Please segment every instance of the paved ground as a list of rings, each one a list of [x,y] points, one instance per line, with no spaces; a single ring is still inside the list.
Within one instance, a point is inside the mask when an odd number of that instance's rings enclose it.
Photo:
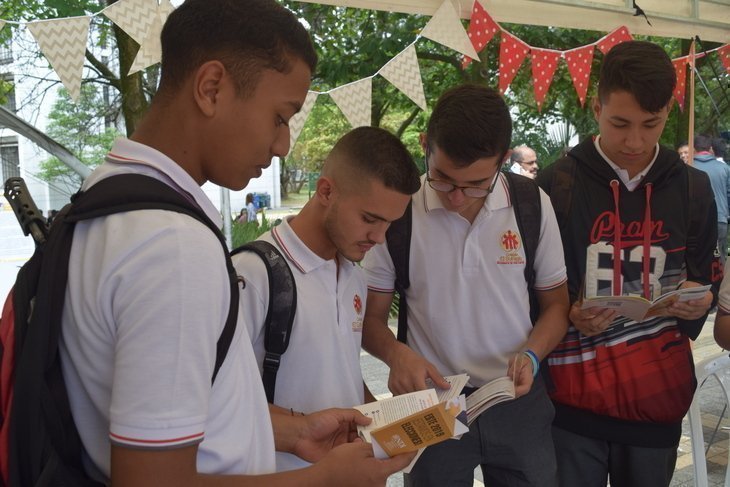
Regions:
[[[706,447],[709,483],[712,487],[724,485],[725,472],[728,464],[728,451],[730,422],[723,397],[722,391],[717,381],[709,380],[699,390],[699,394]],[[0,300],[4,303],[5,296],[13,283],[19,267],[33,253],[33,243],[29,237],[23,237],[14,215],[9,211],[0,211]],[[677,465],[672,487],[694,486],[689,426],[685,418]],[[376,397],[387,397],[389,393],[387,387],[387,379],[388,369],[383,363],[363,352],[361,361],[366,382]],[[722,351],[714,342],[712,335],[714,315],[711,315],[701,335],[695,344],[695,362]],[[395,475],[388,481],[388,487],[402,487],[401,475]],[[475,486],[482,486],[481,473],[477,470],[475,474]]]

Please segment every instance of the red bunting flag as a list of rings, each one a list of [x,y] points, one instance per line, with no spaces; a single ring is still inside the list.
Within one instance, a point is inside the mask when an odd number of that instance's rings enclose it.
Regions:
[[[718,49],[718,54],[728,74],[730,74],[730,44],[726,44]]]
[[[525,43],[521,40],[505,31],[501,31],[501,36],[500,55],[499,60],[500,64],[499,69],[499,89],[502,94],[506,91],[523,61],[530,51],[530,46]]]
[[[624,26],[621,26],[605,36],[597,42],[598,49],[605,55],[616,45],[623,42],[633,40],[633,38],[629,32],[628,28]]]
[[[593,56],[594,44],[589,45],[570,50],[564,52],[564,55],[570,75],[582,106],[584,105],[588,89]]]
[[[681,112],[684,110],[686,87],[686,69],[689,57],[685,56],[672,60],[676,74],[676,86],[673,94],[678,103]]]
[[[471,18],[467,33],[476,51],[480,53],[497,32],[501,30],[500,26],[496,23],[479,2],[478,0],[475,0]],[[461,67],[466,68],[472,61],[470,58],[465,56]]]
[[[532,48],[531,52],[532,64],[532,73],[534,89],[534,95],[539,111],[541,111],[543,103],[553,79],[554,74],[558,66],[558,63],[561,57],[561,52],[550,50]]]

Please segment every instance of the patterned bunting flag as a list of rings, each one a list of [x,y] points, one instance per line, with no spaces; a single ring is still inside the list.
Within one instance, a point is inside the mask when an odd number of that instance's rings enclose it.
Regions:
[[[687,64],[689,59],[687,55],[683,57],[672,60],[676,74],[676,86],[673,94],[681,111],[683,112],[685,103],[686,85],[686,72]]]
[[[292,117],[290,119],[288,123],[290,134],[290,143],[289,154],[290,154],[316,101],[319,93],[309,91],[307,95],[300,111]]]
[[[726,44],[718,49],[718,54],[727,73],[730,74],[730,44]]]
[[[478,59],[478,55],[473,46],[461,23],[459,16],[450,0],[445,0],[429,21],[421,32],[421,36],[425,37],[448,47],[473,59]]]
[[[589,85],[591,68],[593,57],[594,46],[592,44],[563,52],[570,75],[582,106],[584,105]]]
[[[412,44],[396,56],[380,69],[379,74],[385,78],[418,105],[423,111],[427,109],[426,101],[415,46]]]
[[[479,0],[475,0],[473,6],[471,18],[467,33],[476,51],[480,53],[497,32],[501,30],[500,26],[496,23],[479,2]],[[471,62],[471,58],[465,56],[461,67],[466,68]]]
[[[532,66],[532,73],[535,99],[538,107],[538,111],[541,111],[542,106],[552,81],[555,72],[558,66],[559,61],[562,56],[561,52],[550,50],[531,48]]]
[[[158,8],[158,4],[156,0],[126,0],[116,2],[103,10],[103,14],[123,30],[139,44],[143,44],[150,28],[157,17],[155,14]]]
[[[31,22],[26,25],[73,100],[77,101],[80,95],[82,75],[89,29],[90,16],[75,17]]]
[[[6,22],[5,21],[0,19],[0,30],[1,32],[6,24]]]
[[[509,86],[526,56],[530,51],[530,46],[506,31],[501,31],[501,38],[500,53],[499,60],[500,64],[499,69],[499,91],[503,94]]]
[[[605,55],[609,52],[611,48],[620,43],[627,41],[633,40],[633,38],[629,32],[628,28],[624,26],[621,26],[605,36],[598,41],[597,44],[598,49]]]
[[[130,75],[142,70],[161,61],[161,49],[160,36],[162,29],[162,21],[156,11],[153,21],[145,38],[142,42],[128,73]]]
[[[371,122],[372,98],[372,78],[366,78],[361,80],[341,86],[330,91],[329,94],[343,113],[353,128],[361,126],[369,126]]]

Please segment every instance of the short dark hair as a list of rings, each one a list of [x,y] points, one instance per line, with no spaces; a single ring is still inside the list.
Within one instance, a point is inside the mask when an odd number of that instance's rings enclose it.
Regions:
[[[676,84],[676,74],[671,61],[664,49],[654,43],[643,41],[628,41],[614,46],[605,57],[600,72],[598,90],[598,96],[601,103],[605,103],[611,93],[624,90],[634,96],[641,108],[647,112],[654,113],[658,112],[669,104]]]
[[[356,184],[361,183],[364,178],[373,178],[381,182],[387,187],[404,194],[413,195],[420,187],[420,181],[418,169],[411,155],[399,138],[382,128],[364,126],[352,130],[339,139],[328,156],[322,171],[325,175],[334,172],[340,174],[340,168],[347,167],[347,179]]]
[[[687,141],[682,141],[676,145],[676,149],[678,150],[682,147],[687,146],[689,145]]]
[[[723,138],[719,137],[712,138],[712,144],[711,144],[714,154],[718,158],[724,158],[726,153],[727,144]]]
[[[470,165],[480,158],[499,156],[500,165],[510,146],[512,131],[512,123],[508,107],[498,92],[491,88],[474,84],[465,84],[450,89],[443,93],[438,100],[428,123],[427,132],[427,143],[431,149],[434,144],[448,156],[459,168]]]
[[[694,147],[695,151],[709,151],[712,147],[712,140],[709,136],[702,134],[698,134],[694,136]]]
[[[177,89],[200,65],[214,59],[222,62],[236,81],[239,95],[248,96],[254,90],[263,69],[272,69],[285,74],[291,69],[291,59],[302,59],[313,72],[317,62],[317,56],[307,31],[291,12],[273,0],[187,0],[170,14],[163,28],[161,36],[162,53],[160,91],[167,92]]]

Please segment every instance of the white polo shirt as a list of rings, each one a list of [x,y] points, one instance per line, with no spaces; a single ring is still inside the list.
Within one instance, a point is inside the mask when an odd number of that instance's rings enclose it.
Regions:
[[[141,210],[77,223],[71,252],[60,349],[63,372],[68,389],[72,413],[92,465],[86,467],[101,480],[108,481],[110,473],[110,443],[132,448],[168,449],[198,443],[197,468],[203,474],[257,474],[275,471],[273,433],[269,413],[250,341],[240,319],[228,354],[212,387],[211,382],[217,343],[229,311],[230,291],[222,246],[213,233],[203,224],[186,215],[160,210]],[[129,140],[117,140],[107,160],[84,183],[85,189],[108,176],[120,173],[140,173],[160,179],[192,199],[217,224],[222,217],[193,179],[181,167],[156,150]]]
[[[407,291],[408,311],[408,344],[436,366],[441,374],[448,375],[466,372],[471,376],[470,385],[477,387],[506,373],[509,357],[523,348],[532,329],[529,313],[529,295],[524,276],[525,254],[504,175],[500,174],[500,179],[472,224],[457,213],[445,210],[435,191],[424,180],[419,191],[413,197],[413,219],[410,252],[410,286]],[[549,198],[540,190],[542,209],[540,240],[535,257],[536,289],[549,290],[562,284],[567,280],[560,234]],[[378,292],[393,292],[396,271],[384,242],[369,251],[364,260],[369,289]]]
[[[360,365],[362,326],[367,289],[364,275],[360,267],[338,254],[339,272],[334,260],[324,260],[309,249],[292,230],[288,218],[260,238],[277,246],[286,258],[294,276],[297,295],[297,307],[288,349],[283,356],[277,375],[274,401],[276,405],[308,413],[330,407],[350,407],[364,403],[363,380]],[[233,256],[234,265],[246,283],[241,295],[241,307],[246,325],[253,343],[258,365],[262,368],[264,354],[264,323],[269,301],[269,282],[264,264],[260,257],[251,252],[243,252]],[[296,456],[285,453],[277,453],[277,469],[281,471],[309,465]]]

